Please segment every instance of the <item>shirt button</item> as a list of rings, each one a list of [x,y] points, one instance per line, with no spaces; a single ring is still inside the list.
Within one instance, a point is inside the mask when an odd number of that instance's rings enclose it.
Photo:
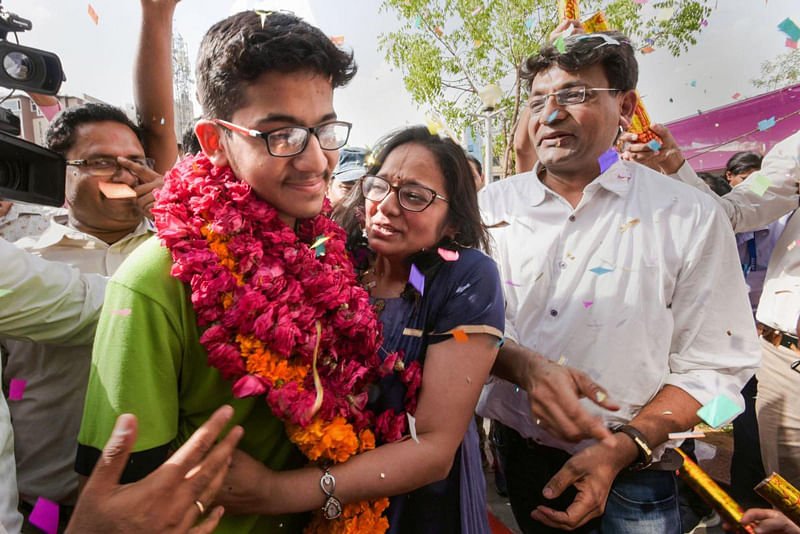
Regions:
[[[569,221],[572,222],[574,222],[576,219],[575,215],[570,215],[569,217]]]
[[[551,309],[549,313],[550,313],[551,316],[556,317],[558,315],[558,311],[554,309]]]
[[[560,261],[558,265],[561,269],[565,269],[567,266],[566,262],[562,261]]]

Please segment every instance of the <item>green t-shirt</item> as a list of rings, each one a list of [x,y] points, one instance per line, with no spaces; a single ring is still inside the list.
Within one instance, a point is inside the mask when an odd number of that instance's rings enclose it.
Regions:
[[[237,399],[232,396],[232,382],[223,379],[217,369],[207,366],[207,352],[199,341],[200,333],[186,285],[169,275],[173,263],[170,253],[155,236],[142,244],[120,267],[108,285],[94,343],[91,371],[80,434],[76,470],[87,476],[112,431],[116,418],[123,413],[134,413],[138,419],[138,436],[132,457],[134,462],[141,451],[163,450],[166,446],[176,449],[224,403],[233,406],[235,413],[231,425],[239,424],[246,430],[238,447],[274,470],[292,469],[304,465],[303,457],[287,438],[282,422],[273,416],[263,397]],[[307,516],[234,516],[225,514],[216,530],[217,533],[238,533],[300,532]]]

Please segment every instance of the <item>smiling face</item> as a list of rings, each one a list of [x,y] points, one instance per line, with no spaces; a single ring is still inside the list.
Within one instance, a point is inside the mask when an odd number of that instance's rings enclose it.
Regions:
[[[229,131],[207,122],[198,126],[198,136],[212,162],[218,166],[230,166],[237,177],[248,183],[259,196],[276,208],[282,220],[292,227],[295,220],[313,217],[320,213],[328,182],[338,159],[338,150],[322,150],[315,135],[311,135],[304,151],[293,157],[274,157],[269,154],[264,139]],[[232,123],[262,132],[293,125],[312,127],[337,119],[333,107],[333,87],[328,78],[308,71],[284,72],[270,71],[245,86],[244,95],[245,105],[234,112],[230,119]],[[210,139],[208,127],[214,131],[215,139]]]
[[[587,91],[584,103],[559,106],[554,96],[548,97],[544,107],[538,115],[532,112],[529,124],[529,135],[539,159],[548,171],[563,174],[584,174],[591,171],[595,177],[599,172],[598,157],[612,146],[624,117],[629,117],[633,110],[631,102],[635,103],[635,93],[631,91],[623,93],[600,91],[593,94]],[[573,73],[554,66],[538,73],[532,81],[531,96],[544,95],[571,87],[610,88],[602,64],[596,64]]]
[[[378,254],[393,261],[402,261],[421,250],[429,248],[436,244],[444,235],[452,232],[446,222],[448,211],[448,203],[438,198],[424,210],[419,212],[408,211],[399,205],[396,192],[392,191],[380,202],[366,201],[366,230],[370,248]],[[377,175],[395,186],[406,184],[418,184],[432,189],[445,198],[446,190],[445,178],[436,160],[430,151],[417,143],[407,143],[397,147],[389,153]]]
[[[99,182],[109,182],[122,183],[135,187],[141,183],[139,178],[123,167],[111,176],[95,176],[89,173],[85,166],[66,166],[66,199],[71,223],[80,230],[93,235],[111,232],[133,231],[142,219],[143,215],[134,198],[111,199],[102,194],[99,188]],[[115,159],[119,156],[138,160],[145,159],[144,150],[135,133],[126,125],[114,121],[86,122],[75,129],[75,143],[64,153],[67,160],[78,160],[105,157]]]

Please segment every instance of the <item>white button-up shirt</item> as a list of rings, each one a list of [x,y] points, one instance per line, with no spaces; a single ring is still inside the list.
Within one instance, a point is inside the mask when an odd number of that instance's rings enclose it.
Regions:
[[[740,390],[760,363],[760,353],[733,234],[721,210],[709,197],[636,163],[618,161],[587,186],[576,209],[537,179],[538,163],[534,170],[488,186],[478,197],[486,225],[492,226],[494,252],[506,293],[506,335],[524,346],[589,374],[622,406],[618,412],[608,412],[584,399],[584,407],[613,425],[630,421],[667,383],[682,389],[704,405],[721,392],[743,405]],[[543,444],[574,452],[590,442],[574,445],[559,441],[533,423],[526,394],[506,381],[492,379],[483,390],[478,410],[481,415],[495,418]]]
[[[44,342],[53,342],[67,344],[91,344],[94,335],[98,314],[103,302],[106,279],[98,275],[81,275],[77,269],[65,264],[45,261],[16,247],[0,238],[0,256],[4,265],[0,271],[0,334]],[[22,525],[22,517],[17,510],[17,490],[13,435],[9,412],[4,395],[0,395],[0,525],[10,534],[18,534]]]
[[[761,171],[752,174],[729,193],[721,197],[715,195],[701,179],[696,175],[687,162],[672,176],[709,194],[719,202],[730,220],[735,232],[751,231],[765,226],[797,208],[800,202],[800,192],[797,185],[800,180],[800,131],[776,145],[763,159]],[[796,213],[789,220],[772,253],[757,310],[757,319],[762,323],[779,330],[794,334],[800,312],[800,234],[800,218]],[[770,183],[762,195],[759,185],[764,176]]]
[[[74,470],[74,461],[91,359],[91,342],[78,346],[66,346],[0,339],[7,357],[3,372],[3,381],[6,386],[13,378],[27,381],[22,399],[9,403],[14,428],[18,486],[21,497],[32,503],[40,496],[62,504],[73,505],[77,497],[77,475]],[[131,252],[153,234],[153,224],[144,219],[134,231],[112,244],[64,224],[66,218],[55,217],[45,232],[38,239],[26,238],[14,244],[48,260],[64,262],[78,268],[81,272],[111,276]],[[41,432],[46,424],[47,432]]]

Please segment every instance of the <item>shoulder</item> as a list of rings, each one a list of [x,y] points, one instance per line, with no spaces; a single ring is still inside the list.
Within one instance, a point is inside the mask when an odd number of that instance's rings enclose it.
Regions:
[[[699,214],[703,212],[715,211],[719,209],[718,203],[708,194],[688,185],[638,163],[625,161],[626,166],[631,172],[633,185],[632,190],[637,200],[650,203],[655,208],[663,206],[687,215],[692,213]]]
[[[472,249],[461,249],[458,260],[453,262],[445,262],[441,269],[440,274],[437,278],[438,282],[434,287],[438,286],[445,296],[459,294],[467,290],[475,290],[479,289],[491,293],[500,287],[498,268],[495,261],[480,250]]]
[[[169,249],[162,245],[158,236],[151,236],[135,249],[126,259],[111,279],[112,285],[121,286],[159,301],[168,300],[182,292],[183,284],[170,275],[173,262]]]
[[[541,184],[533,171],[524,172],[487,185],[478,194],[479,205],[486,224],[491,225],[500,221],[504,215],[513,213],[519,202],[530,202],[540,195],[544,194]]]

